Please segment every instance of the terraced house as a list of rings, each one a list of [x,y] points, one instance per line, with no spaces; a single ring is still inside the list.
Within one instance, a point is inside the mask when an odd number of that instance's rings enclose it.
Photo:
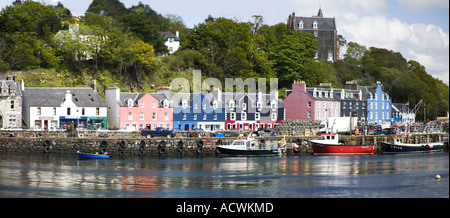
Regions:
[[[5,80],[0,80],[0,128],[7,129],[15,127],[22,127],[22,95],[21,90],[18,84],[15,80],[15,76],[11,81],[9,77]]]
[[[26,125],[31,128],[36,127],[47,129],[51,129],[59,127],[66,128],[71,124],[76,128],[85,128],[90,130],[94,130],[100,128],[106,128],[107,124],[107,108],[105,103],[95,89],[89,87],[83,88],[27,88],[23,87],[23,120]]]
[[[149,124],[152,130],[158,127],[163,127],[169,129],[173,129],[173,107],[171,107],[170,101],[171,91],[166,88],[158,90],[156,93],[128,93],[120,92],[119,88],[110,88],[105,91],[105,98],[108,109],[108,124],[110,129],[121,129],[127,126],[134,126],[138,131],[144,128]]]

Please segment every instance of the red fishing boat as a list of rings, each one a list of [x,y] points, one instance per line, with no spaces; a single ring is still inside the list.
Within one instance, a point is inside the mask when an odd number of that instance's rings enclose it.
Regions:
[[[366,144],[358,143],[346,142],[342,140],[339,140],[339,134],[322,134],[322,139],[316,140],[310,140],[314,155],[373,155],[375,151],[375,144]]]

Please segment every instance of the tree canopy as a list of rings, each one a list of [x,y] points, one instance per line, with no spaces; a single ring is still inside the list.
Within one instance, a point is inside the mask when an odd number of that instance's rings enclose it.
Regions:
[[[224,82],[224,78],[278,78],[279,95],[284,96],[284,90],[290,89],[294,80],[303,80],[312,88],[323,82],[332,83],[334,87],[342,88],[348,80],[357,80],[359,85],[372,86],[377,81],[381,81],[385,92],[389,93],[394,102],[408,102],[413,106],[422,99],[427,105],[427,119],[447,114],[449,106],[449,91],[447,85],[427,74],[425,67],[413,60],[407,61],[400,53],[382,48],[369,47],[353,42],[347,43],[347,51],[343,59],[330,63],[313,60],[319,43],[312,34],[304,31],[290,31],[284,23],[270,26],[264,23],[264,17],[254,14],[252,21],[242,22],[225,18],[216,18],[211,15],[192,29],[186,27],[181,17],[171,14],[164,16],[155,11],[147,4],[139,3],[127,9],[119,0],[93,0],[84,16],[77,18],[59,1],[55,6],[29,0],[17,0],[13,4],[2,9],[0,15],[0,73],[11,70],[20,71],[43,69],[54,74],[49,76],[48,81],[57,81],[60,76],[67,81],[54,84],[85,85],[92,79],[98,79],[101,89],[116,85],[124,90],[135,91],[148,91],[156,85],[169,85],[172,78],[191,76],[192,69],[201,69],[204,77],[214,77]],[[180,32],[181,48],[172,55],[161,57],[156,56],[168,51],[163,40],[162,32],[176,32]],[[30,82],[29,83],[43,85],[47,84]],[[419,115],[424,112],[419,110]]]

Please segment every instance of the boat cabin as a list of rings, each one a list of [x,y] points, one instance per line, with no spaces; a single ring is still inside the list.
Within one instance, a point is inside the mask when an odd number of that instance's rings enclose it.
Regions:
[[[338,144],[338,134],[323,134],[321,135],[322,139],[322,140],[326,140],[328,142]]]
[[[253,150],[257,148],[257,144],[256,141],[252,140],[234,140],[231,146],[232,146],[238,149],[242,149]]]
[[[406,143],[407,141],[406,142],[406,137],[404,136],[400,136],[402,137],[393,137],[394,144]]]

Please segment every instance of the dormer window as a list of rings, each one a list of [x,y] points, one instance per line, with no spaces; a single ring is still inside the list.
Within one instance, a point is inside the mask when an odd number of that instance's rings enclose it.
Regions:
[[[233,109],[234,111],[235,103],[232,99],[229,103],[229,107],[232,111]]]
[[[127,106],[129,107],[133,107],[133,100],[132,99],[128,99],[127,102]]]
[[[169,108],[169,102],[166,98],[163,102],[164,109],[165,108]]]
[[[216,109],[218,108],[218,103],[215,99],[215,101],[213,101],[213,108]]]
[[[299,26],[300,29],[303,29],[304,27],[304,25],[303,21],[300,21]]]
[[[187,108],[187,100],[182,100],[182,105],[183,109]]]
[[[317,21],[314,21],[313,26],[314,29],[317,29],[318,27],[318,25]]]

